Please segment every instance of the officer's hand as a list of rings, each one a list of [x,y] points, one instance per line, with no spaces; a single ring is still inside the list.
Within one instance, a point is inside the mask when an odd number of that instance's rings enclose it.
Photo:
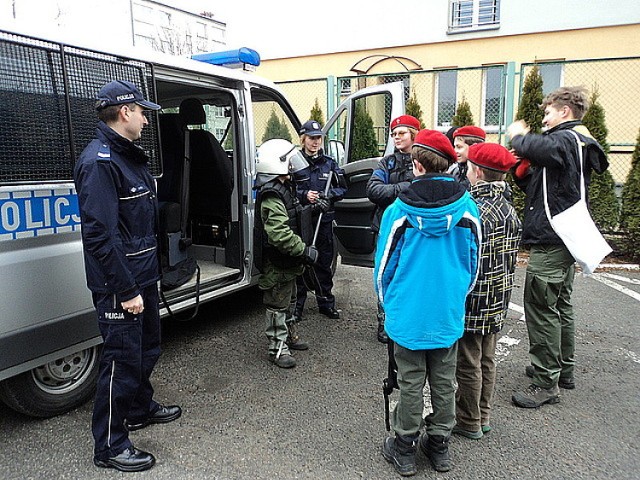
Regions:
[[[307,199],[309,202],[310,203],[315,203],[317,200],[319,196],[319,194],[317,191],[309,190],[307,193]]]
[[[315,265],[318,260],[318,251],[316,247],[312,245],[308,246],[305,246],[302,256],[304,263],[310,265]]]
[[[121,303],[122,308],[126,311],[133,314],[137,314],[141,313],[144,309],[143,300],[140,294],[133,298]]]

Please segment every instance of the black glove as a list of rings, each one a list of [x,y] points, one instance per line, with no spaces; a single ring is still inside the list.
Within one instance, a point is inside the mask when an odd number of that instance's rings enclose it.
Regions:
[[[316,247],[312,245],[305,247],[302,254],[303,262],[308,265],[314,265],[317,263],[319,255]]]
[[[314,211],[320,211],[324,213],[328,212],[331,206],[331,202],[328,199],[324,198],[318,198],[314,204]]]

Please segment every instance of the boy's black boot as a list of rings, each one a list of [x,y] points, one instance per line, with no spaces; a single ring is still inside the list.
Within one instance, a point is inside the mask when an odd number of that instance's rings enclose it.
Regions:
[[[451,468],[451,462],[448,449],[449,443],[449,437],[435,435],[431,436],[425,433],[420,439],[420,447],[423,453],[428,457],[436,471],[441,472],[448,472]]]
[[[382,452],[383,456],[388,462],[393,464],[396,471],[403,476],[411,476],[417,474],[416,457],[416,446],[419,436],[419,434],[408,436],[396,435],[396,438],[390,437],[385,438],[383,445]]]

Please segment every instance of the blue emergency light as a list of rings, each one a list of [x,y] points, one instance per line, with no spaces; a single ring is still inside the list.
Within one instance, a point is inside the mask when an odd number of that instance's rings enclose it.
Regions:
[[[192,59],[215,65],[233,68],[241,68],[245,70],[253,71],[256,67],[260,65],[260,56],[255,50],[244,47],[238,49],[219,52],[215,52],[196,54],[192,55]]]

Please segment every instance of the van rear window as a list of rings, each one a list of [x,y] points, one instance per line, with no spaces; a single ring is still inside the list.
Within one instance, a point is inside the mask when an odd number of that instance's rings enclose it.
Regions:
[[[94,136],[97,119],[95,108],[95,96],[101,85],[115,79],[128,80],[138,85],[145,97],[156,100],[152,64],[140,61],[122,58],[0,31],[0,132],[0,184],[59,182],[72,180],[75,161],[86,145]],[[157,115],[149,115],[150,126],[144,130],[141,145],[151,157],[151,169],[154,176],[160,173]]]

